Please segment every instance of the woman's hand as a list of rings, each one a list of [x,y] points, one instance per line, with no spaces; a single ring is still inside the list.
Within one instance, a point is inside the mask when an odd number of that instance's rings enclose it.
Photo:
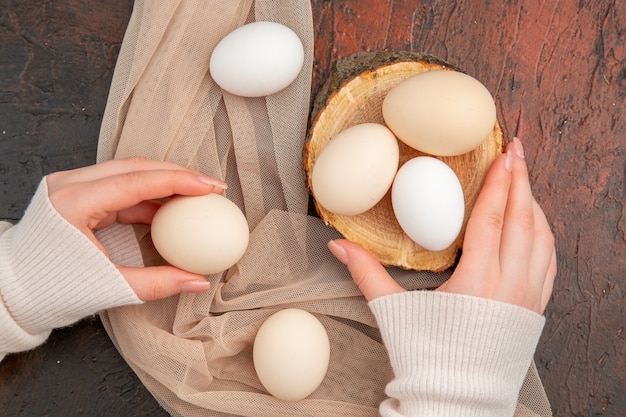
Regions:
[[[115,222],[130,224],[135,223],[150,224],[155,213],[160,204],[153,200],[174,195],[202,195],[214,192],[221,194],[227,185],[223,182],[171,163],[156,161],[140,158],[113,160],[74,170],[58,172],[48,175],[46,179],[50,201],[60,215],[84,234],[103,252],[108,255],[107,251],[94,235],[95,230],[105,228]],[[208,290],[209,284],[203,276],[191,273],[169,266],[134,268],[118,265],[117,267],[139,298],[145,301],[162,298],[181,292],[199,292]]]
[[[545,216],[531,193],[523,148],[520,141],[516,139],[507,146],[506,153],[498,157],[491,166],[467,224],[463,246],[463,252],[457,267],[447,282],[436,290],[482,297],[517,305],[542,314],[550,298],[556,273],[556,255],[553,236]],[[346,264],[354,280],[368,301],[378,297],[404,291],[371,254],[357,244],[344,240],[329,241],[329,249],[341,261]]]

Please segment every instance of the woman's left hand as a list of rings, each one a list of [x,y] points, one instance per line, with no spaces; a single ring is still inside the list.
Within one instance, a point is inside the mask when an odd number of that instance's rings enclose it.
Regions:
[[[108,256],[107,251],[94,234],[95,230],[102,229],[116,222],[129,224],[136,223],[150,224],[154,215],[160,204],[153,200],[174,195],[202,195],[214,192],[221,194],[226,187],[224,182],[171,163],[138,158],[107,161],[100,164],[67,171],[56,172],[46,177],[49,199],[59,214],[91,240],[100,250]],[[203,276],[184,271],[170,266],[135,268],[118,265],[116,266],[140,299],[147,301],[166,297],[181,292],[193,292],[206,291],[210,285]]]

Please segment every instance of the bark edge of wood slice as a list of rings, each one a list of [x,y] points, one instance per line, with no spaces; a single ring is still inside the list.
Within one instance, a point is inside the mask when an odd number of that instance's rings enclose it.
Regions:
[[[340,132],[357,124],[369,122],[384,124],[382,113],[382,101],[389,90],[403,80],[418,73],[434,70],[461,70],[437,57],[413,52],[367,52],[352,55],[337,62],[326,82],[315,97],[303,157],[307,186],[311,194],[317,214],[326,225],[335,229],[346,238],[361,245],[368,250],[385,266],[395,266],[410,270],[443,271],[454,264],[462,244],[466,225],[488,169],[494,159],[502,153],[503,145],[502,131],[497,120],[491,133],[479,147],[465,154],[449,157],[433,156],[449,165],[457,175],[463,189],[465,201],[465,216],[461,232],[453,244],[445,250],[435,252],[425,249],[414,242],[402,231],[394,216],[389,192],[371,209],[356,216],[343,216],[332,213],[316,202],[311,192],[311,173],[317,157],[326,144]],[[425,154],[398,141],[400,148],[400,166],[411,158]]]

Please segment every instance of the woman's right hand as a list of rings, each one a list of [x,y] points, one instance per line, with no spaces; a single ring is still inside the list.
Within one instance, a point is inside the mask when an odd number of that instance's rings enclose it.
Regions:
[[[523,149],[520,140],[516,139],[507,146],[506,152],[495,160],[487,173],[485,181],[467,224],[463,246],[463,252],[458,265],[448,280],[436,290],[482,297],[517,305],[542,314],[550,298],[557,269],[554,239],[545,216],[531,193]],[[373,256],[360,246],[347,240],[329,241],[329,248],[334,255],[347,266],[354,280],[368,301],[378,297],[404,291]]]

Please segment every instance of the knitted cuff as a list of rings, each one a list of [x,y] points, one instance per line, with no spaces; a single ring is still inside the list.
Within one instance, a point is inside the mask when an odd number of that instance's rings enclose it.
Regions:
[[[95,232],[95,236],[108,252],[111,262],[117,265],[121,265],[131,267],[143,267],[144,264],[139,244],[132,226],[116,223],[106,228]]]
[[[141,302],[113,264],[86,236],[60,216],[49,201],[46,180],[43,179],[22,220],[0,236],[0,287],[5,306],[15,323],[27,334],[47,333],[53,328],[65,326],[107,308]]]
[[[387,394],[392,398],[381,406],[381,413],[388,415],[448,415],[513,416],[519,392],[532,360],[545,320],[541,315],[514,305],[476,297],[434,291],[413,291],[377,298],[369,304],[378,322],[384,342],[388,350],[395,377],[387,387]]]

